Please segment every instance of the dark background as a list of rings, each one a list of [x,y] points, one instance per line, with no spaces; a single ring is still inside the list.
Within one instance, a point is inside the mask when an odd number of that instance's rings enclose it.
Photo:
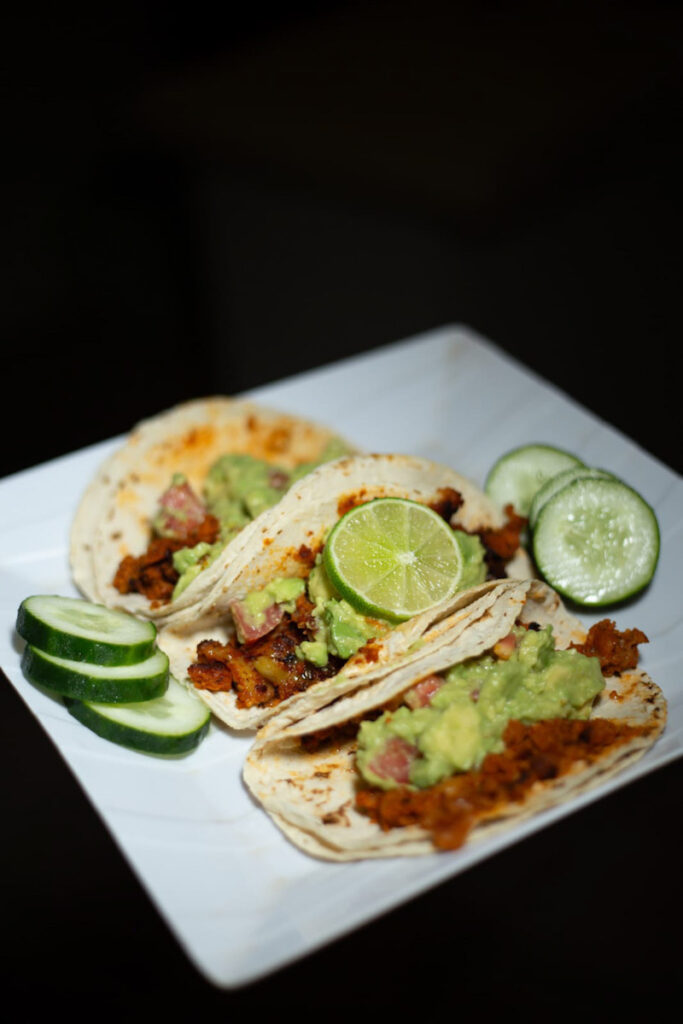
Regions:
[[[63,8],[5,14],[6,102],[2,200],[4,379],[0,476],[128,430],[136,420],[192,396],[242,390],[454,321],[470,324],[680,472],[679,341],[681,10],[674,2],[443,2],[252,4],[240,9],[123,2],[83,14]],[[581,1010],[590,1020],[624,1003],[641,1010],[674,991],[680,958],[665,925],[682,909],[676,826],[682,779],[680,762],[634,784],[286,970],[237,994],[216,991],[188,964],[49,743],[7,685],[0,690],[4,772],[0,976],[5,991],[20,993],[27,1009],[88,1006],[104,997],[110,1011],[226,1013],[293,1006],[301,1013],[359,1015],[363,1006],[400,1008],[419,982],[432,992],[423,1005],[456,1012],[513,1010],[533,1020]]]

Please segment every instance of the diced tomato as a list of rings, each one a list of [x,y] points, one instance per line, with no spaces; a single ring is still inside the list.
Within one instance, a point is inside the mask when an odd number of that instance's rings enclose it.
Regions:
[[[274,468],[269,472],[268,481],[270,487],[280,490],[284,490],[289,481],[289,475],[286,471]]]
[[[433,696],[441,687],[444,683],[443,677],[433,674],[422,679],[405,694],[404,701],[411,709],[422,707],[429,705]]]
[[[199,526],[207,515],[206,508],[187,481],[183,479],[178,480],[174,481],[160,498],[160,506],[154,521],[155,532],[161,536],[183,540],[188,538]]]
[[[248,611],[243,601],[236,599],[231,602],[229,606],[234,622],[239,642],[243,644],[252,643],[271,632],[282,620],[284,613],[283,606],[275,603],[267,607],[259,617],[259,621],[255,622],[253,617]]]
[[[493,654],[501,660],[507,660],[511,657],[515,650],[517,645],[517,641],[514,633],[509,633],[495,644],[493,648]]]
[[[409,782],[410,768],[418,753],[417,748],[399,737],[391,737],[369,764],[369,768],[373,773],[381,778],[391,779],[398,783],[404,784]]]

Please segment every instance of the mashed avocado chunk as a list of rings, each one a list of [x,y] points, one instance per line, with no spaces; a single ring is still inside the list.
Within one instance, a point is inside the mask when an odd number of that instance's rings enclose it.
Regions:
[[[268,583],[265,588],[247,594],[242,603],[251,621],[257,626],[265,620],[265,611],[274,604],[282,605],[284,610],[291,613],[294,609],[296,598],[305,591],[305,583],[302,579],[296,577],[292,578],[277,578]]]
[[[203,496],[209,511],[219,519],[222,525],[230,527],[245,525],[266,508],[270,507],[279,501],[289,483],[289,475],[287,471],[247,454],[231,453],[221,457],[211,466],[203,487]]]
[[[555,650],[551,625],[539,630],[514,628],[515,647],[509,657],[502,659],[489,654],[458,664],[446,672],[425,706],[409,707],[404,705],[371,721],[363,722],[359,731],[357,766],[369,784],[388,789],[400,784],[390,770],[385,772],[382,756],[392,738],[398,738],[410,753],[409,784],[418,788],[428,787],[455,773],[478,768],[488,752],[501,752],[504,746],[502,736],[508,721],[515,719],[527,724],[557,717],[587,719],[594,699],[605,686],[598,658],[589,658],[573,650]]]
[[[366,642],[385,630],[377,619],[370,619],[357,612],[344,600],[331,599],[325,605],[322,612],[323,628],[326,634],[326,644],[330,652],[345,660],[353,656]]]
[[[173,566],[180,575],[175,585],[172,596],[174,601],[200,573],[209,564],[218,556],[223,547],[223,542],[219,541],[213,544],[201,542],[194,546],[180,549],[173,554]]]
[[[301,641],[303,642],[294,649],[298,657],[318,667],[325,667],[329,659],[329,651],[327,645],[324,641]]]
[[[312,617],[316,625],[312,639],[303,640],[296,648],[297,656],[319,667],[326,667],[330,654],[345,660],[351,657],[369,640],[382,634],[390,628],[389,624],[377,619],[368,618],[358,613],[337,594],[327,578],[322,562],[318,559],[307,581],[297,577],[273,579],[265,588],[248,593],[240,602],[240,615],[244,617],[248,626],[257,629],[265,623],[268,610],[277,604],[285,611],[291,613],[295,610],[296,599],[305,592],[314,607]]]
[[[348,449],[340,439],[333,439],[328,442],[317,460],[303,463],[291,470],[270,463],[247,454],[233,453],[221,456],[211,467],[204,483],[203,496],[209,511],[218,518],[223,526],[229,529],[240,528],[259,515],[262,511],[275,505],[292,484],[319,466],[346,453]]]
[[[330,654],[348,661],[368,641],[387,632],[391,626],[382,620],[367,617],[353,609],[349,603],[340,596],[328,578],[320,555],[318,555],[307,581],[307,591],[309,599],[315,606],[314,616],[318,625],[314,641],[303,641],[296,650],[299,656],[321,667],[326,665]]]
[[[459,587],[461,591],[477,585],[485,581],[486,577],[485,550],[483,545],[478,536],[466,534],[461,530],[455,529],[454,534],[461,551],[463,560],[463,571]]]

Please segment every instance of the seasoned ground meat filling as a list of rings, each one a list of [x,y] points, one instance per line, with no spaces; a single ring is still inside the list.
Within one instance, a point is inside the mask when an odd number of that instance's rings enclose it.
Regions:
[[[494,816],[509,803],[523,800],[535,783],[560,777],[581,761],[587,764],[635,736],[645,734],[648,727],[636,727],[603,718],[584,720],[555,718],[529,725],[516,721],[509,722],[503,735],[505,749],[499,754],[488,754],[477,771],[456,774],[429,788],[419,789],[403,786],[388,790],[363,787],[357,792],[356,805],[384,830],[414,824],[419,825],[429,832],[435,846],[440,849],[454,849],[462,845],[471,829],[482,819]],[[638,629],[618,631],[613,621],[605,619],[592,626],[583,645],[570,645],[586,656],[599,658],[603,675],[608,676],[638,666],[638,643],[647,642],[647,637]],[[539,629],[535,622],[528,627]]]
[[[520,546],[521,536],[528,522],[526,518],[516,514],[512,505],[507,505],[504,510],[507,520],[501,528],[480,531],[478,535],[486,551],[485,560],[488,572],[488,578],[503,578],[506,574],[506,565],[516,554]]]
[[[614,620],[604,619],[590,627],[584,643],[571,645],[579,652],[587,656],[597,657],[600,661],[602,671],[604,676],[618,675],[623,671],[636,668],[638,661],[638,644],[649,642],[647,637],[640,629],[631,629],[624,631],[617,630]]]
[[[157,606],[170,600],[179,575],[173,565],[172,557],[174,552],[185,545],[182,542],[167,538],[153,537],[144,555],[136,557],[129,554],[122,560],[113,579],[113,585],[121,594],[141,593],[149,599],[153,606]]]
[[[445,521],[449,523],[453,515],[461,506],[464,500],[461,494],[453,488],[441,488],[438,493],[438,499],[429,506],[440,515]]]
[[[112,582],[114,587],[122,594],[139,593],[147,597],[153,607],[170,601],[179,575],[173,564],[173,553],[185,547],[192,547],[201,542],[212,544],[218,539],[221,525],[215,516],[208,514],[188,538],[180,539],[152,536],[146,551],[140,556],[128,555],[122,559]]]
[[[281,622],[267,634],[252,643],[239,644],[232,640],[225,644],[212,640],[202,641],[197,648],[197,660],[187,670],[194,687],[215,692],[234,690],[238,707],[272,706],[317,682],[336,674],[344,663],[340,659],[330,656],[326,667],[319,667],[299,658],[295,649],[304,640],[309,639],[315,624],[312,618],[313,604],[303,595],[297,600],[294,612],[285,614]]]
[[[503,578],[506,574],[506,565],[515,555],[520,547],[521,537],[528,521],[525,517],[517,515],[512,505],[506,505],[504,511],[506,520],[502,527],[481,530],[476,532],[484,547],[488,579]],[[464,500],[458,491],[452,488],[442,488],[436,501],[430,504],[431,508],[439,514],[449,524],[453,515],[461,506]],[[457,529],[463,529],[461,525]]]
[[[510,803],[524,799],[536,782],[554,779],[566,773],[578,762],[590,763],[605,752],[646,731],[643,727],[634,727],[610,720],[597,718],[586,722],[566,719],[554,719],[527,726],[517,721],[509,722],[504,735],[506,746],[502,754],[488,754],[479,770],[455,775],[427,789],[419,790],[401,787],[392,790],[360,789],[356,797],[356,806],[384,830],[409,825],[418,825],[428,831],[436,849],[456,849],[462,845],[473,827],[482,819],[492,817]]]

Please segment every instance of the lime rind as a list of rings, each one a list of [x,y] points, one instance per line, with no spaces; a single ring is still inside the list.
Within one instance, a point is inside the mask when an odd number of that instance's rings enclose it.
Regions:
[[[452,530],[438,514],[420,503],[400,498],[380,498],[352,509],[342,517],[330,533],[323,554],[325,568],[333,587],[359,612],[396,622],[403,621],[437,604],[453,594],[462,575],[463,557]]]

